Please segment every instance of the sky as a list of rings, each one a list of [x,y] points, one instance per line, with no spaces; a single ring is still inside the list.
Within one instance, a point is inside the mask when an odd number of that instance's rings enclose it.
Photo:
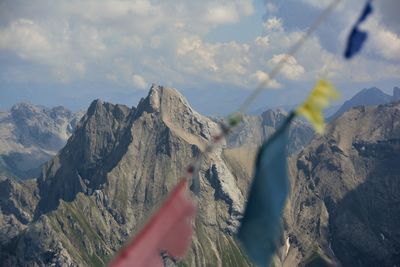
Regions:
[[[234,111],[247,95],[264,79],[269,79],[268,73],[287,52],[331,1],[327,0],[204,0],[200,1],[178,0],[84,0],[36,0],[0,0],[0,110],[7,110],[17,102],[26,101],[47,106],[63,105],[75,111],[86,109],[92,100],[96,99],[136,106],[140,98],[146,96],[152,83],[176,88],[186,96],[194,108],[207,115],[224,115]],[[343,0],[315,33],[307,41],[299,52],[288,60],[279,75],[269,82],[269,86],[250,107],[250,111],[266,107],[289,106],[301,102],[318,78],[329,78],[341,92],[343,101],[361,89],[376,86],[389,94],[395,86],[400,86],[400,20],[397,14],[400,10],[400,0],[373,0],[374,12],[361,27],[370,33],[363,51],[349,62],[342,56],[349,31],[363,8],[365,1],[357,0]]]

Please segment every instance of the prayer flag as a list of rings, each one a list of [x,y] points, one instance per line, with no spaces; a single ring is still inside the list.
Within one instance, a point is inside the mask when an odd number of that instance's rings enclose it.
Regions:
[[[345,53],[344,55],[346,59],[349,59],[359,52],[368,36],[368,33],[359,29],[359,26],[373,11],[371,0],[368,0],[365,6],[361,15],[353,27],[348,38]]]
[[[305,102],[296,109],[296,111],[290,113],[286,120],[268,140],[263,144],[258,153],[255,168],[255,175],[251,186],[245,211],[237,235],[239,240],[250,259],[258,266],[263,266],[268,267],[275,252],[277,242],[280,236],[280,219],[286,200],[288,193],[287,157],[286,152],[288,141],[290,123],[296,115],[302,115],[309,119],[317,131],[322,133],[324,129],[324,120],[322,114],[322,110],[329,105],[330,100],[338,97],[338,93],[329,81],[319,80],[316,85]]]
[[[333,85],[329,81],[323,80],[319,80],[316,84],[314,88],[304,103],[297,108],[296,113],[298,115],[302,115],[311,122],[315,129],[316,133],[323,134],[325,125],[323,114],[323,109],[327,107],[332,99],[336,99],[339,97],[339,93],[335,89]]]
[[[133,266],[142,267],[164,267],[163,259],[166,255],[173,259],[180,259],[185,255],[189,248],[193,229],[191,224],[196,212],[196,208],[190,197],[186,178],[182,179],[165,201],[160,209],[150,220],[139,233],[121,252],[111,263],[109,267],[129,267]]]
[[[263,266],[268,267],[271,259],[275,251],[277,238],[278,240],[280,236],[280,220],[282,211],[284,207],[288,192],[288,181],[287,170],[286,149],[288,141],[288,134],[290,122],[296,115],[292,112],[280,128],[263,144],[258,153],[255,168],[255,175],[249,193],[245,212],[237,234],[238,238],[250,259],[258,266]]]

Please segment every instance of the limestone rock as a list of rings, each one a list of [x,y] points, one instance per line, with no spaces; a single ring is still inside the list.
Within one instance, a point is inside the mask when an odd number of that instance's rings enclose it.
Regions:
[[[77,123],[82,115],[81,113],[72,114],[72,112],[61,106],[50,109],[40,106],[33,105],[29,103],[20,103],[13,106],[10,111],[2,113],[0,117],[0,173],[15,177],[24,179],[29,178],[36,178],[40,173],[41,165],[52,157],[63,147],[75,128]]]
[[[287,249],[288,253],[281,253],[281,262],[285,266],[305,266],[308,259],[317,256],[327,258],[333,263],[340,263],[344,266],[394,266],[400,262],[400,230],[397,223],[400,219],[399,195],[400,185],[400,170],[398,162],[400,155],[400,103],[370,107],[360,107],[352,109],[331,123],[328,127],[326,135],[315,140],[304,151],[290,160],[292,184],[290,196],[284,218],[286,231],[285,235],[289,244],[283,244],[281,252]]]
[[[243,146],[260,146],[268,137],[272,135],[288,115],[288,113],[283,110],[278,109],[276,110],[268,110],[263,112],[261,116],[244,116],[242,121],[237,128],[233,130],[232,134],[227,137],[227,143],[228,147],[233,148]],[[313,128],[306,122],[303,120],[297,119],[291,124],[289,135],[288,153],[293,154],[298,152],[306,146],[307,146],[314,136]]]
[[[149,216],[177,183],[187,165],[192,161],[219,130],[218,124],[193,110],[181,94],[174,89],[153,85],[147,97],[134,108],[106,103],[99,100],[93,102],[66,145],[57,155],[44,166],[42,173],[37,182],[40,199],[35,209],[33,221],[29,223],[25,230],[20,232],[16,240],[4,245],[8,252],[2,259],[20,264],[44,266],[50,264],[62,265],[95,266],[105,265],[133,234],[137,232]],[[242,213],[247,186],[250,176],[245,172],[236,173],[232,167],[233,157],[229,157],[229,150],[224,145],[203,158],[199,174],[201,191],[198,197],[199,213],[195,223],[196,233],[189,256],[184,262],[191,266],[250,266],[235,242],[232,235],[236,230]],[[30,242],[34,243],[28,248]]]
[[[45,165],[39,179],[21,182],[0,176],[0,266],[105,266],[115,254],[143,225],[179,180],[186,166],[204,150],[206,145],[219,130],[218,120],[212,120],[195,112],[180,93],[171,88],[153,85],[147,97],[141,100],[136,109],[97,100],[93,102],[63,149]],[[297,155],[293,154],[290,160],[291,193],[284,213],[282,243],[274,258],[275,266],[319,266],[322,262],[347,266],[392,266],[399,262],[399,192],[400,186],[398,160],[400,153],[400,102],[372,107],[358,107],[347,111],[328,126],[326,135],[317,137]],[[260,117],[245,117],[243,126],[239,126],[237,134],[202,159],[199,172],[200,192],[196,198],[199,208],[191,250],[180,266],[251,266],[233,237],[242,215],[258,143],[271,134],[287,115],[280,111],[267,111]],[[291,141],[298,149],[307,142],[304,138],[312,130],[302,121],[295,121],[292,130]]]

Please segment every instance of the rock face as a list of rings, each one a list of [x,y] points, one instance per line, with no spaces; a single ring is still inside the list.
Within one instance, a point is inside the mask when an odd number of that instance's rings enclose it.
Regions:
[[[248,146],[257,147],[261,145],[263,141],[267,139],[283,122],[288,115],[288,113],[283,110],[278,109],[276,110],[268,110],[263,112],[261,116],[244,116],[243,122],[227,137],[227,143],[228,147],[237,148],[235,147]],[[302,120],[295,120],[291,126],[289,135],[290,139],[288,146],[288,153],[293,154],[298,152],[306,146],[310,142],[314,135],[313,129],[309,124]]]
[[[0,114],[0,173],[24,179],[29,178],[39,177],[41,165],[55,155],[59,149],[63,147],[76,126],[82,114],[78,113],[74,114],[63,107],[56,107],[51,109],[26,103],[20,103],[13,106],[10,112]]]
[[[31,221],[32,223],[34,211],[38,202],[38,193],[35,181],[34,180],[30,180],[23,183],[17,181],[13,179],[0,178],[0,255],[0,262],[2,262],[2,266],[15,266],[16,264],[14,259],[8,257],[9,251],[13,249],[12,244],[19,234],[27,228]]]
[[[130,237],[139,231],[149,216],[177,183],[185,168],[205,147],[219,128],[216,122],[197,113],[175,89],[153,85],[147,97],[134,108],[97,101],[93,102],[63,149],[45,164],[38,179],[25,181],[0,178],[0,266],[104,266]],[[358,107],[345,113],[329,125],[325,136],[315,138],[310,145],[290,159],[291,193],[284,213],[282,245],[274,258],[275,266],[324,266],[322,262],[340,263],[344,266],[393,266],[400,261],[400,231],[397,223],[400,219],[399,201],[400,171],[398,160],[400,153],[400,102],[376,107]],[[200,195],[195,197],[200,208],[195,223],[195,234],[189,256],[178,266],[251,266],[233,238],[242,215],[248,186],[253,169],[256,144],[273,132],[287,114],[279,111],[266,111],[262,117],[245,117],[244,123],[229,140],[203,159],[198,175],[200,182]],[[303,143],[303,138],[295,142],[296,130],[309,132],[301,120],[292,125],[292,144]]]
[[[38,199],[35,206],[32,219],[18,235],[8,243],[3,244],[2,251],[6,251],[0,261],[21,266],[33,265],[46,266],[53,264],[57,266],[98,266],[105,265],[130,236],[139,230],[149,215],[160,203],[177,183],[184,169],[199,152],[203,150],[210,139],[220,129],[216,123],[194,111],[180,94],[176,90],[153,85],[147,98],[143,99],[136,108],[131,109],[122,105],[114,105],[97,101],[93,102],[65,147],[50,161],[44,167],[41,175],[37,180]],[[203,160],[199,174],[201,191],[199,198],[199,215],[195,221],[196,231],[189,257],[180,265],[193,266],[249,266],[248,262],[239,249],[232,236],[238,225],[238,221],[242,213],[247,186],[251,172],[238,155],[250,160],[252,156],[248,149],[240,153],[227,149],[219,148]]]
[[[315,140],[297,156],[291,159],[291,194],[284,217],[287,243],[282,246],[279,263],[283,262],[283,266],[322,266],[320,265],[307,265],[307,260],[312,258],[316,261],[330,258],[333,262],[340,263],[344,266],[396,266],[400,261],[400,230],[398,222],[400,221],[400,197],[398,193],[400,189],[400,102],[376,107],[360,107],[352,109],[329,125],[326,135]]]

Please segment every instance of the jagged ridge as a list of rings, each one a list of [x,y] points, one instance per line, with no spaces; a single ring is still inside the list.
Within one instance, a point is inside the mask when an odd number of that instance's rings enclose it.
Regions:
[[[67,144],[56,157],[47,163],[38,182],[40,200],[33,214],[34,218],[14,241],[4,246],[11,253],[3,256],[2,261],[18,265],[31,264],[48,265],[53,264],[65,264],[73,266],[96,266],[106,264],[127,239],[138,230],[146,218],[174,186],[187,165],[204,147],[218,128],[216,123],[194,111],[187,102],[176,90],[153,85],[148,96],[140,102],[137,108],[133,108],[96,101],[92,103],[73,136],[69,139]],[[237,184],[247,183],[249,177],[234,175],[223,158],[222,149],[218,149],[205,159],[200,170],[201,191],[199,206],[200,212],[196,222],[196,234],[190,255],[183,264],[202,266],[221,266],[223,262],[231,262],[233,266],[245,266],[249,264],[231,237],[237,226],[244,200],[244,188],[238,188]],[[212,171],[214,179],[218,181],[219,191],[223,191],[225,198],[217,198],[216,190],[206,177]]]

